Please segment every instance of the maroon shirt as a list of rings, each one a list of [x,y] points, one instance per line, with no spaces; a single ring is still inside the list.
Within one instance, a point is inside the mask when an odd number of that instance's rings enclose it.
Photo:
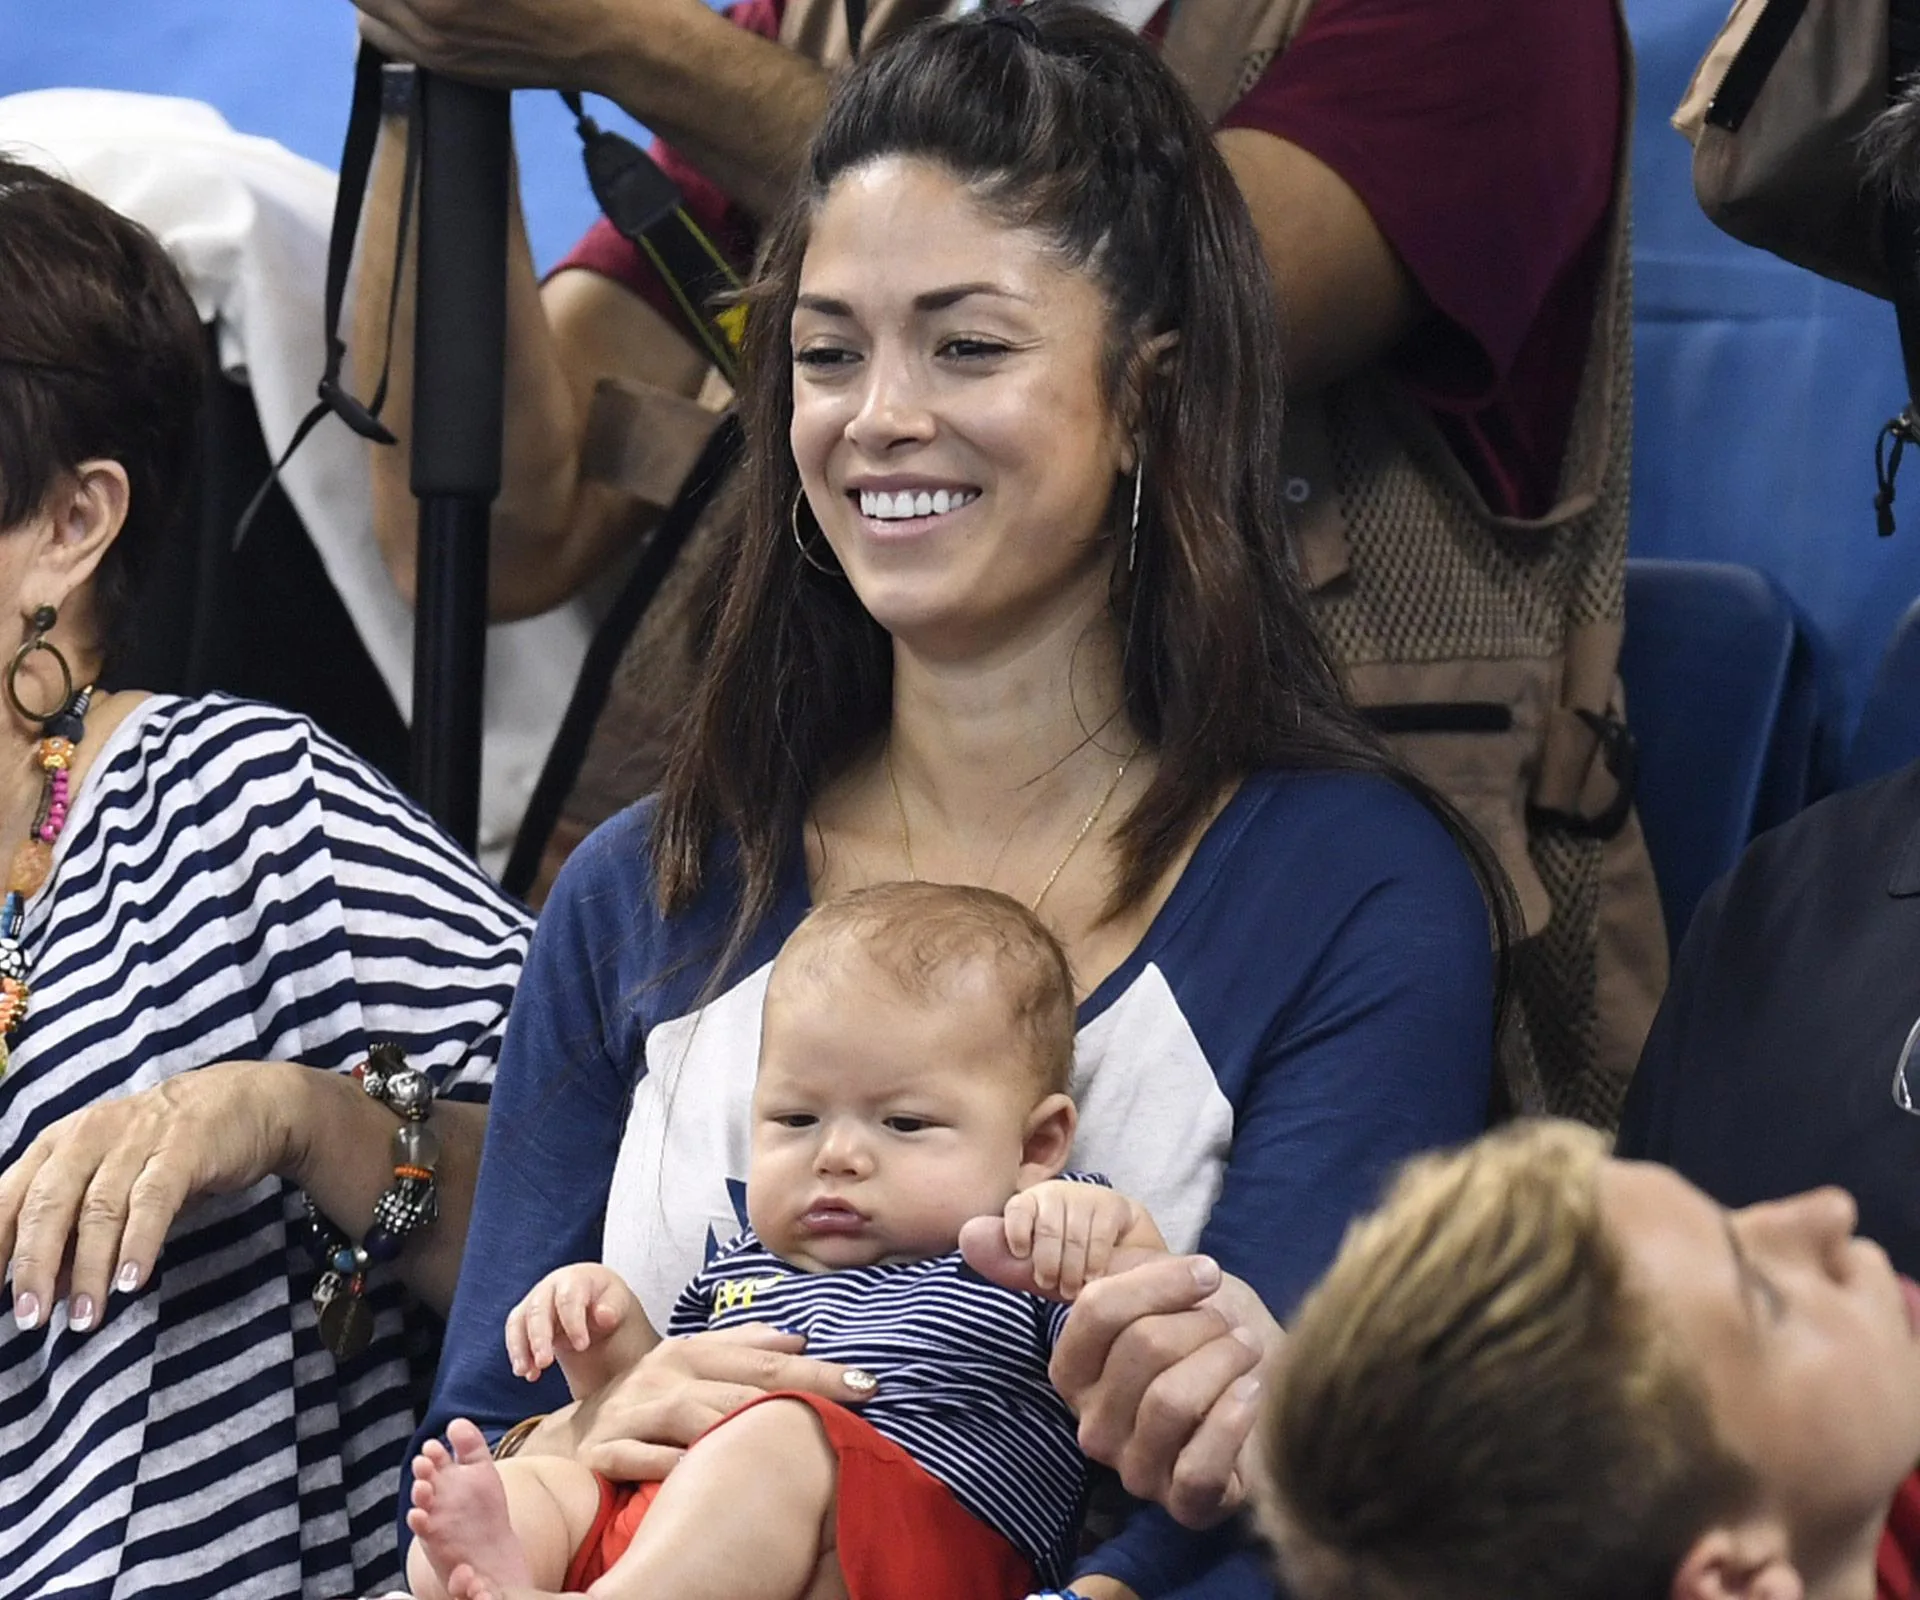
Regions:
[[[1258,129],[1299,145],[1330,167],[1358,194],[1433,311],[1390,358],[1390,367],[1430,411],[1496,512],[1535,517],[1551,507],[1591,330],[1620,146],[1623,47],[1612,0],[1317,0],[1299,35],[1221,124]],[[601,219],[560,265],[602,272],[630,287],[672,320],[678,315],[647,262]],[[653,153],[682,189],[691,212],[743,263],[751,258],[752,220],[662,142]],[[728,18],[756,33],[776,38],[783,0],[738,0]]]

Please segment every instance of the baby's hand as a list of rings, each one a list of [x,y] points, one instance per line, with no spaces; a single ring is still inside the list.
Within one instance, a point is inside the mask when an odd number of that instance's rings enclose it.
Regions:
[[[1088,1282],[1104,1274],[1114,1249],[1121,1243],[1165,1247],[1144,1209],[1105,1185],[1054,1179],[1013,1195],[1002,1212],[1008,1246],[1015,1258],[1030,1259],[1037,1289],[1071,1302]]]
[[[509,1313],[504,1334],[514,1374],[533,1382],[556,1359],[556,1339],[563,1339],[571,1352],[584,1352],[597,1343],[604,1343],[634,1322],[646,1323],[638,1301],[622,1277],[601,1263],[575,1263],[548,1274]]]

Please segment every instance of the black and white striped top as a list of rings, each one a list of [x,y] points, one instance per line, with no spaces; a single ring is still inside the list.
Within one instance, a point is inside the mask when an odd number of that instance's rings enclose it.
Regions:
[[[455,1097],[484,1097],[528,936],[529,919],[383,780],[299,717],[241,701],[152,697],[114,730],[77,798],[48,883],[29,906],[24,931],[33,999],[0,1086],[0,1165],[10,1164],[38,1132],[65,1113],[224,1058],[275,1059],[345,1070],[377,1039],[395,1039]],[[242,1194],[192,1203],[175,1224],[149,1286],[132,1299],[115,1294],[96,1333],[72,1334],[63,1309],[32,1334],[0,1316],[0,1600],[53,1596],[318,1600],[377,1589],[398,1579],[393,1502],[432,1340],[388,1272],[373,1276],[376,1335],[364,1355],[338,1366],[318,1340],[309,1294],[316,1273],[296,1195],[272,1179]]]
[[[1048,1381],[1048,1362],[1069,1308],[990,1283],[968,1269],[957,1252],[919,1262],[806,1272],[773,1255],[750,1229],[717,1253],[682,1293],[668,1325],[673,1336],[757,1322],[804,1334],[808,1357],[861,1367],[879,1379],[879,1387],[858,1413],[1026,1556],[1044,1583],[1063,1577],[1077,1523],[1088,1469],[1077,1443],[1075,1418]]]

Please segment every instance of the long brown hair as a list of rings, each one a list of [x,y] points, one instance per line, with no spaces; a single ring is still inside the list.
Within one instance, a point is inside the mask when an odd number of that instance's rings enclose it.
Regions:
[[[892,643],[843,580],[805,564],[788,527],[800,481],[787,439],[793,401],[789,331],[812,220],[840,176],[887,156],[936,162],[1008,225],[1033,230],[1102,289],[1110,311],[1107,380],[1111,402],[1131,418],[1145,473],[1136,562],[1116,561],[1110,597],[1128,717],[1159,756],[1154,779],[1118,828],[1119,870],[1109,916],[1144,899],[1232,782],[1263,768],[1375,771],[1419,795],[1459,839],[1487,893],[1505,966],[1505,877],[1466,824],[1389,754],[1348,702],[1310,619],[1283,525],[1282,344],[1272,285],[1247,208],[1197,109],[1153,50],[1122,26],[1067,0],[922,25],[863,59],[838,87],[815,138],[798,192],[771,232],[748,297],[742,396],[744,514],[725,569],[711,647],[667,770],[652,843],[662,911],[683,910],[702,889],[713,844],[731,838],[741,885],[731,949],[767,914],[813,796],[889,725]],[[1126,549],[1126,506],[1115,494],[1116,549]],[[1142,353],[1158,338],[1165,352],[1146,369]]]

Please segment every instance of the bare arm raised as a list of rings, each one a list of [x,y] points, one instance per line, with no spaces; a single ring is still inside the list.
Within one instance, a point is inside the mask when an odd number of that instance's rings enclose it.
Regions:
[[[1300,146],[1252,128],[1235,128],[1222,131],[1217,141],[1253,216],[1284,320],[1286,371],[1289,393],[1311,393],[1380,359],[1415,326],[1423,305],[1413,281],[1358,194],[1338,173]]]
[[[514,86],[545,85],[591,90],[615,100],[666,138],[737,202],[765,217],[784,195],[826,103],[826,73],[798,54],[728,23],[696,0],[570,0],[553,8],[523,0],[359,0],[369,36],[396,54],[457,76]],[[1420,306],[1412,281],[1355,191],[1331,168],[1295,144],[1247,127],[1223,132],[1220,144],[1249,202],[1289,321],[1289,377],[1302,390],[1318,387],[1378,357],[1412,326]]]
[[[733,25],[696,0],[358,0],[368,37],[393,55],[460,78],[512,87],[562,87],[598,93],[617,102],[683,153],[737,201],[763,217],[783,201],[827,100],[827,74],[812,61]]]

